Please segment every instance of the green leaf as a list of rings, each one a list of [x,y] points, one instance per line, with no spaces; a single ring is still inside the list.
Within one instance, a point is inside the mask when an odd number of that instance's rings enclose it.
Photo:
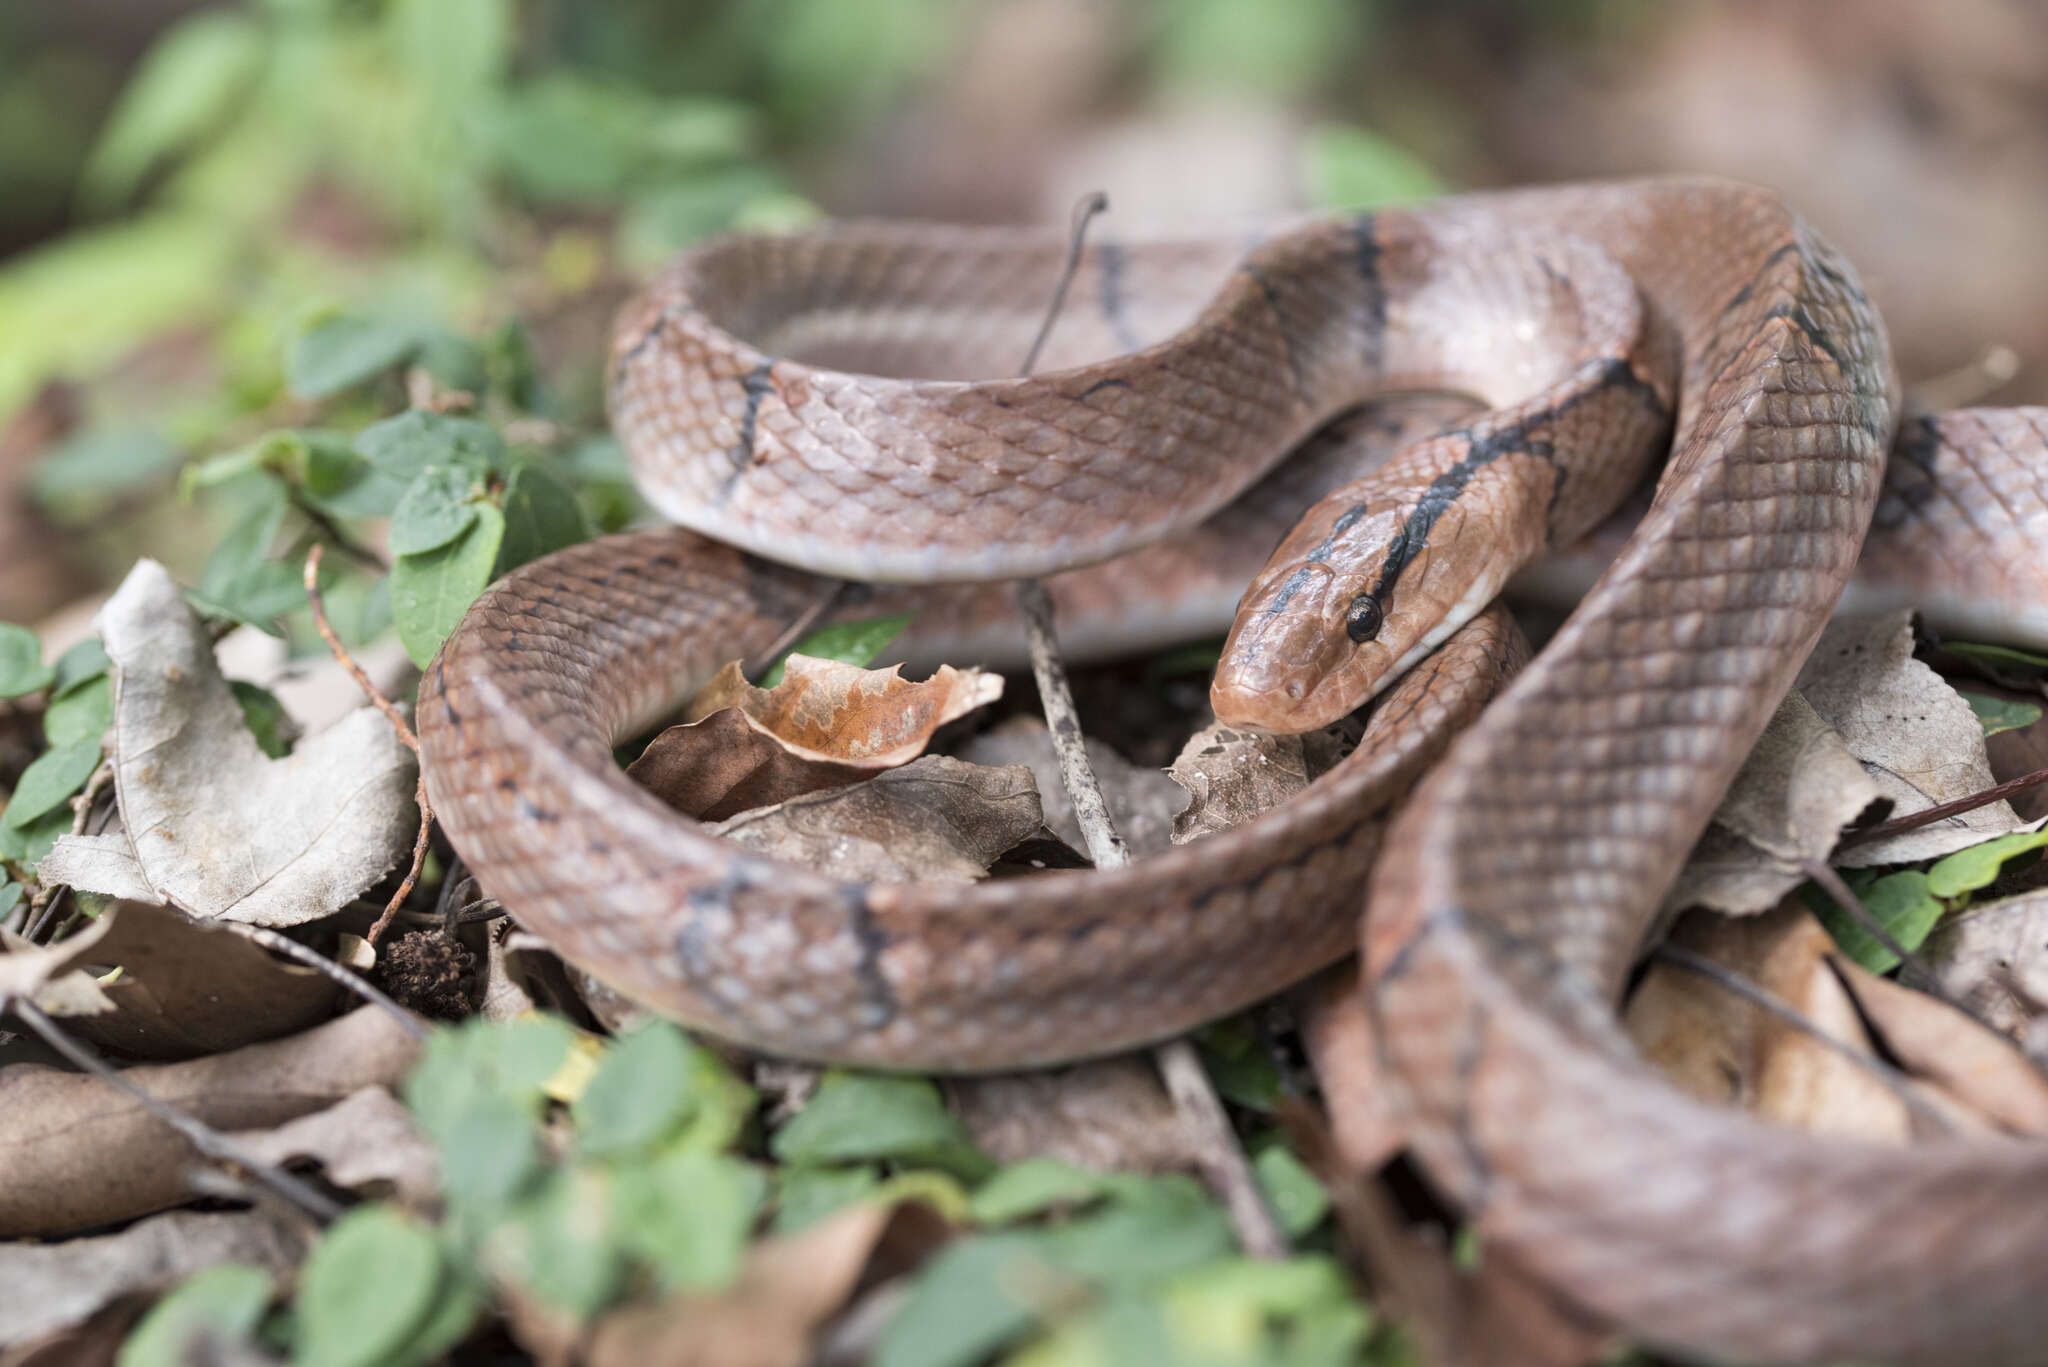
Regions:
[[[984,1225],[1002,1224],[1037,1215],[1055,1207],[1078,1207],[1099,1198],[1104,1186],[1098,1175],[1049,1156],[1035,1156],[1005,1166],[976,1189],[971,1198],[970,1210],[973,1220]]]
[[[0,859],[26,866],[33,867],[50,851],[59,837],[69,832],[73,823],[73,814],[67,807],[60,805],[18,829],[9,824],[0,816]]]
[[[426,335],[418,354],[418,362],[442,388],[476,395],[483,392],[488,380],[484,350],[469,339],[437,328]]]
[[[55,664],[55,677],[50,686],[53,697],[61,696],[76,687],[106,675],[111,666],[101,640],[94,636],[83,639],[65,651]]]
[[[507,530],[496,570],[500,575],[549,553],[588,540],[592,533],[572,492],[540,466],[529,464],[516,468],[506,486],[503,507]]]
[[[1879,878],[1862,871],[1845,871],[1845,881],[1872,914],[1908,951],[1917,949],[1942,915],[1942,903],[1931,893],[1927,873],[1908,869]],[[1898,964],[1898,958],[1873,938],[1830,898],[1809,883],[1801,888],[1802,897],[1814,911],[1841,950],[1862,967],[1883,974]]]
[[[51,685],[56,676],[53,669],[43,664],[41,642],[37,633],[25,627],[8,623],[0,623],[0,697],[15,697],[39,691]]]
[[[1322,1184],[1288,1148],[1278,1142],[1262,1150],[1254,1160],[1253,1166],[1268,1204],[1283,1230],[1289,1237],[1298,1239],[1316,1227],[1330,1211],[1330,1198]]]
[[[496,1090],[475,1092],[437,1140],[443,1185],[450,1203],[492,1220],[504,1214],[512,1200],[528,1188],[542,1168],[542,1155],[532,1107]]]
[[[1263,1033],[1244,1015],[1215,1023],[1196,1034],[1196,1041],[1205,1068],[1221,1096],[1239,1106],[1271,1113],[1286,1095],[1286,1086]]]
[[[959,1240],[938,1254],[919,1275],[908,1299],[883,1332],[873,1359],[875,1367],[971,1367],[1030,1332],[1038,1322],[1040,1308],[1080,1302],[1088,1293],[1085,1284],[1061,1272],[1046,1255],[1041,1235],[1008,1233]]]
[[[456,1128],[465,1122],[480,1095],[497,1095],[513,1100],[530,1120],[538,1115],[547,1083],[560,1070],[577,1037],[574,1028],[557,1016],[533,1013],[501,1025],[477,1019],[458,1027],[441,1027],[431,1033],[421,1059],[403,1083],[403,1097],[429,1137],[444,1149],[451,1148]]]
[[[830,1167],[787,1165],[777,1169],[777,1203],[773,1228],[778,1235],[797,1232],[872,1194],[882,1184],[878,1169],[868,1166]]]
[[[294,395],[310,399],[324,398],[370,380],[414,357],[421,343],[422,332],[417,324],[342,314],[317,321],[294,338],[286,360],[286,379]]]
[[[571,1108],[582,1149],[597,1156],[615,1156],[647,1151],[679,1130],[696,1103],[689,1086],[691,1055],[697,1047],[674,1026],[655,1021],[617,1040],[606,1050],[595,1073]]]
[[[1104,1182],[1112,1200],[1103,1208],[1045,1232],[1045,1247],[1048,1257],[1074,1272],[1105,1283],[1142,1284],[1230,1252],[1235,1242],[1226,1217],[1194,1180],[1179,1176],[1151,1178],[1125,1174],[1104,1174]]]
[[[0,922],[5,919],[21,901],[24,894],[22,886],[18,882],[5,881],[0,883]]]
[[[1988,886],[1998,878],[2004,862],[2019,855],[2048,845],[2048,830],[2010,832],[1951,854],[1931,865],[1926,874],[1928,891],[1936,898],[1951,899]]]
[[[437,549],[455,540],[477,520],[476,473],[463,467],[429,465],[411,482],[394,513],[389,534],[389,548],[395,555],[418,554]]]
[[[222,123],[252,86],[262,64],[265,45],[261,28],[244,14],[212,9],[182,19],[156,41],[124,88],[80,176],[80,194],[85,204],[101,212],[125,201],[159,162],[183,152]]]
[[[202,1341],[217,1345],[246,1344],[252,1340],[273,1296],[272,1274],[263,1268],[235,1262],[224,1262],[205,1268],[189,1277],[156,1304],[126,1337],[115,1360],[117,1367],[180,1367],[189,1362],[210,1359],[215,1354],[195,1350]]]
[[[625,1167],[615,1174],[613,1218],[627,1247],[649,1262],[664,1290],[708,1291],[723,1288],[737,1276],[768,1184],[764,1175],[751,1164],[723,1155],[684,1151],[662,1155],[649,1162]]]
[[[1161,1300],[1176,1341],[1203,1346],[1234,1361],[1348,1364],[1358,1362],[1358,1351],[1372,1328],[1372,1317],[1359,1306],[1341,1269],[1331,1258],[1314,1256],[1272,1260],[1232,1257],[1202,1265],[1172,1278]],[[1276,1351],[1285,1343],[1285,1357]]]
[[[276,635],[275,619],[305,603],[302,569],[269,559],[270,549],[277,538],[290,507],[287,487],[277,475],[262,471],[236,488],[246,496],[246,507],[212,552],[192,596],[210,613],[251,625]]]
[[[492,427],[484,422],[413,409],[372,425],[357,434],[354,448],[383,475],[408,484],[430,465],[469,466],[480,470],[502,468],[507,454],[502,436]]]
[[[1957,690],[1978,718],[1986,737],[2005,731],[2020,729],[2040,720],[2044,709],[2038,704],[2010,699],[1993,697],[1964,690]]]
[[[477,596],[489,584],[505,531],[503,515],[494,505],[477,504],[475,522],[452,543],[423,554],[398,556],[390,576],[392,615],[402,641],[415,664],[424,670]]]
[[[54,746],[36,759],[25,769],[0,820],[0,824],[19,830],[28,826],[34,819],[59,809],[66,800],[81,789],[98,764],[101,756],[100,737],[96,734],[64,745]]]
[[[230,680],[230,689],[240,707],[244,722],[264,754],[273,760],[290,754],[290,746],[285,738],[290,728],[291,720],[282,703],[266,689],[244,680]]]
[[[414,1360],[408,1350],[428,1323],[439,1301],[447,1274],[436,1240],[427,1228],[390,1206],[372,1204],[356,1207],[330,1226],[301,1267],[296,1300],[296,1367],[376,1367]]]
[[[1994,665],[2017,666],[2029,672],[2048,672],[2048,655],[2022,650],[2007,646],[1959,642],[1944,642],[1943,650]]]
[[[53,696],[47,707],[43,722],[45,734],[52,746],[62,746],[87,739],[101,737],[113,721],[113,701],[111,681],[104,674],[86,684]]]
[[[797,654],[863,666],[875,659],[909,624],[914,614],[902,613],[876,618],[831,624],[806,635],[775,661],[764,673],[758,686],[771,689],[782,680],[788,655]]]
[[[1411,154],[1365,129],[1346,125],[1326,124],[1311,128],[1303,144],[1303,175],[1311,202],[1323,208],[1361,210],[1431,198],[1444,193],[1441,181],[1425,164]]]
[[[628,1268],[626,1252],[612,1218],[609,1175],[591,1165],[551,1171],[538,1195],[523,1202],[514,1216],[491,1232],[484,1251],[489,1264],[525,1288],[534,1297],[580,1320],[588,1317],[612,1301],[623,1289]]]
[[[883,1159],[937,1167],[971,1181],[986,1177],[996,1165],[974,1145],[963,1126],[945,1107],[935,1085],[918,1078],[834,1071],[826,1075],[808,1106],[775,1134],[770,1151],[783,1162],[815,1164]]]
[[[72,519],[98,513],[120,495],[170,475],[181,461],[179,449],[153,428],[130,426],[94,426],[50,450],[39,459],[31,474],[31,489],[39,502]]]

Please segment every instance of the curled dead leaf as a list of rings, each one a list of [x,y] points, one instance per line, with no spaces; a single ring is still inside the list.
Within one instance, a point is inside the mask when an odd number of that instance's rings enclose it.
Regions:
[[[103,919],[51,946],[37,945],[11,930],[0,928],[0,977],[0,1006],[12,999],[27,999],[53,1015],[83,1015],[112,1008],[92,976],[79,968],[111,928]]]
[[[1977,906],[1942,920],[1923,949],[1923,956],[1933,967],[1942,990],[1996,1030],[2015,1038],[2025,1038],[2030,1026],[2048,1019],[2048,890],[2039,890]]]
[[[1189,794],[1189,803],[1174,820],[1172,842],[1181,844],[1245,823],[1298,793],[1340,759],[1346,748],[1337,727],[1300,735],[1277,735],[1241,730],[1214,723],[1188,739],[1167,774]]]
[[[1001,854],[1043,830],[1039,796],[1031,771],[1020,764],[998,768],[969,764],[947,756],[926,756],[856,786],[803,795],[767,808],[748,811],[712,827],[715,832],[761,853],[841,879],[886,882],[929,881],[963,883],[979,879]]]
[[[814,791],[845,786],[919,756],[937,728],[1001,696],[1001,676],[944,666],[922,683],[902,679],[899,667],[877,670],[792,654],[777,687],[764,691],[748,683],[738,662],[730,663],[700,692],[686,713],[687,721],[658,735],[627,772],[683,814],[711,822]]]
[[[371,1199],[393,1197],[416,1208],[426,1204],[438,1194],[437,1161],[432,1145],[422,1136],[405,1106],[384,1085],[361,1088],[332,1105],[266,1130],[239,1132],[232,1136],[252,1157],[283,1167],[317,1162],[329,1183]]]

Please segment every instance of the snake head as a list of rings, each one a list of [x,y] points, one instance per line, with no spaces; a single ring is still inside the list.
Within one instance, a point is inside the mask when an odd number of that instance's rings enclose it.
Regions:
[[[1242,599],[1211,685],[1211,703],[1219,721],[1286,734],[1318,729],[1350,713],[1433,649],[1488,602],[1526,552],[1523,539],[1496,527],[1485,492],[1468,489],[1447,500],[1435,484],[1390,478],[1386,471],[1328,495],[1291,531]]]

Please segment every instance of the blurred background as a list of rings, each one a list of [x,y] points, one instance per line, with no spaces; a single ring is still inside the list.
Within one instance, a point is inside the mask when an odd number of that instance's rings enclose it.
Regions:
[[[284,427],[350,428],[402,404],[407,369],[484,397],[559,455],[599,527],[634,515],[603,432],[598,390],[607,318],[632,284],[674,248],[708,232],[850,214],[1060,222],[1083,190],[1106,189],[1118,217],[1190,221],[1312,205],[1359,206],[1508,183],[1671,170],[1712,171],[1774,186],[1850,253],[1891,323],[1905,377],[1933,402],[2048,400],[2048,3],[2037,0],[753,0],[17,0],[0,8],[0,619],[34,623],[105,582],[145,549],[199,579],[237,525],[234,501],[179,500],[178,472]],[[289,564],[262,585],[216,583],[217,594],[291,591]]]

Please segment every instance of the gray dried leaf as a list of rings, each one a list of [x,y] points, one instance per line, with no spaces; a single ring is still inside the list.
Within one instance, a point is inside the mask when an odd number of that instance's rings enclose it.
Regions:
[[[0,1005],[15,998],[31,1000],[52,1015],[83,1015],[99,1009],[112,1009],[90,974],[78,969],[110,928],[103,919],[51,946],[39,946],[12,931],[0,927],[0,975]]]
[[[288,757],[272,760],[261,752],[217,666],[209,638],[161,565],[142,559],[97,617],[115,680],[114,756],[120,806],[140,875],[155,899],[203,916],[285,927],[330,914],[376,883],[409,850],[415,832],[414,759],[379,712],[363,706],[303,743]]]
[[[2037,890],[1970,908],[1942,920],[1922,948],[1922,955],[1933,969],[1942,991],[1997,1031],[2024,1040],[2030,1027],[2048,1019],[2048,890]]]
[[[420,1134],[405,1106],[384,1086],[371,1086],[353,1092],[335,1104],[267,1130],[238,1132],[234,1137],[255,1158],[280,1166],[317,1162],[330,1183],[369,1198],[393,1197],[416,1208],[431,1200],[438,1191],[436,1156],[431,1144]]]
[[[1249,821],[1301,791],[1342,757],[1343,745],[1335,728],[1299,735],[1276,735],[1240,730],[1214,723],[1189,739],[1167,772],[1173,781],[1188,793],[1189,801],[1173,822],[1173,844],[1185,843]]]
[[[1041,802],[1030,770],[1021,764],[995,768],[973,765],[945,756],[927,756],[855,786],[801,796],[774,806],[746,812],[709,829],[757,852],[840,879],[888,882],[970,882],[980,878],[1001,853],[1041,830]]]
[[[172,1212],[139,1222],[116,1234],[48,1244],[0,1243],[0,1344],[16,1344],[78,1324],[123,1295],[161,1291],[190,1274],[223,1261],[235,1260],[284,1272],[296,1266],[304,1254],[303,1230],[259,1209],[245,1212]]]
[[[1086,743],[1087,754],[1115,826],[1136,858],[1163,852],[1171,846],[1174,820],[1189,800],[1186,791],[1164,772],[1134,765],[1108,744],[1090,738]],[[1035,777],[1047,827],[1073,849],[1086,847],[1060,775],[1049,732],[1040,717],[1019,715],[970,739],[956,751],[959,759],[982,765],[1026,764]]]

